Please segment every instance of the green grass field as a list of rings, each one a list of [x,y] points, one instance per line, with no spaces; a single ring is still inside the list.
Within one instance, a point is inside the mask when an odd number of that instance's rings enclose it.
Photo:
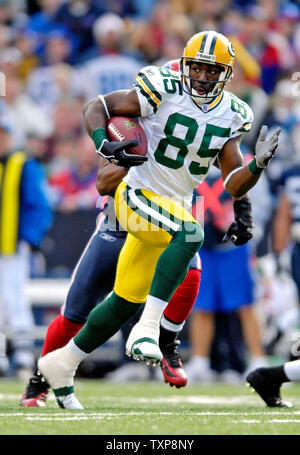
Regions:
[[[26,383],[10,380],[0,380],[0,435],[7,435],[300,435],[300,387],[296,385],[282,386],[283,396],[294,403],[293,409],[271,409],[266,407],[259,397],[243,385],[227,385],[223,384],[188,386],[182,389],[171,388],[165,384],[153,382],[112,385],[102,380],[76,380],[75,389],[78,397],[85,409],[81,411],[68,411],[60,409],[56,404],[52,391],[45,408],[21,408],[18,403]]]

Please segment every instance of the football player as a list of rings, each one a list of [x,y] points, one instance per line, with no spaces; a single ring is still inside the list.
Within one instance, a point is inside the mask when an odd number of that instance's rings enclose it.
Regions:
[[[98,153],[109,161],[122,166],[132,143],[108,142],[106,135],[106,125],[108,117],[120,115],[138,117],[148,139],[148,154],[144,161],[138,156],[137,166],[130,167],[129,171],[117,188],[115,195],[115,207],[118,220],[128,233],[125,243],[120,253],[113,292],[91,312],[85,325],[75,337],[64,347],[39,358],[38,367],[51,386],[61,407],[71,409],[83,409],[74,393],[73,379],[79,363],[117,331],[124,321],[136,314],[141,304],[146,303],[139,322],[133,327],[126,344],[126,352],[138,360],[144,360],[154,364],[161,362],[163,356],[159,346],[159,322],[164,310],[178,286],[185,279],[190,261],[203,243],[203,229],[186,208],[191,202],[193,191],[205,178],[211,165],[216,162],[221,171],[226,189],[234,197],[242,197],[254,186],[273,155],[278,144],[279,128],[268,138],[265,125],[261,130],[255,148],[255,157],[248,166],[244,164],[240,148],[241,134],[251,128],[253,114],[248,105],[223,89],[233,74],[234,52],[231,44],[225,36],[213,31],[197,33],[186,44],[182,58],[180,75],[167,69],[152,66],[142,69],[137,76],[134,89],[111,93],[91,101],[84,107],[84,120],[87,131],[94,141]]]
[[[42,356],[66,345],[71,338],[82,328],[87,319],[90,312],[113,288],[118,257],[127,235],[126,231],[120,229],[115,218],[113,197],[103,197],[96,230],[91,237],[76,266],[72,275],[69,289],[60,314],[50,324],[47,331],[42,350]],[[161,367],[165,382],[178,388],[186,385],[187,379],[180,356],[177,350],[180,343],[178,336],[195,301],[199,289],[201,273],[201,262],[198,252],[191,261],[187,276],[177,289],[164,312],[161,322],[159,343],[164,356]],[[99,169],[97,179],[97,189],[101,195],[112,194],[122,179],[127,174],[127,169],[110,163],[104,158],[100,158]],[[20,406],[27,407],[45,406],[50,386],[39,372],[35,371],[34,375],[30,378],[20,402]],[[130,166],[131,162],[128,156],[126,167]]]

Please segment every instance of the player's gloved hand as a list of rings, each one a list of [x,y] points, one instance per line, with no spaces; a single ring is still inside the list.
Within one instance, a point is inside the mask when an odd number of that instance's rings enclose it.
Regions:
[[[268,130],[267,126],[263,125],[260,131],[255,148],[255,155],[256,163],[259,168],[265,168],[269,163],[269,162],[273,156],[278,145],[278,140],[281,130],[278,126],[274,132],[268,139],[266,138]]]
[[[234,245],[239,246],[244,244],[248,242],[253,236],[254,224],[253,224],[251,203],[247,195],[241,199],[234,201],[233,208],[234,206],[234,212],[235,220],[229,227],[223,238],[223,242],[231,240]]]
[[[137,145],[139,142],[132,140],[117,142],[119,141],[112,141],[104,140],[102,143],[101,148],[96,152],[101,156],[105,158],[112,163],[119,166],[123,167],[128,168],[132,166],[137,166],[141,165],[148,160],[148,157],[134,154],[131,154],[125,151]]]

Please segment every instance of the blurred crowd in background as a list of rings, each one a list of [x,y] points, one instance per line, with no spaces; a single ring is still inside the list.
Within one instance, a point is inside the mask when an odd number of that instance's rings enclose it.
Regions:
[[[82,106],[90,99],[113,90],[131,87],[138,69],[148,64],[159,65],[181,56],[184,45],[192,34],[202,30],[213,29],[225,34],[233,43],[237,56],[234,79],[228,88],[250,104],[254,112],[255,120],[252,132],[244,137],[244,142],[251,150],[261,123],[272,125],[279,124],[283,128],[279,153],[280,165],[271,166],[269,176],[273,183],[283,169],[299,156],[299,98],[292,89],[297,90],[297,81],[291,79],[300,67],[300,12],[297,3],[276,0],[246,1],[214,1],[147,0],[140,2],[136,0],[38,0],[34,2],[0,0],[0,70],[6,75],[6,95],[0,99],[0,115],[11,123],[15,149],[24,149],[44,161],[53,192],[53,203],[56,208],[65,211],[94,207],[97,196],[94,184],[98,157],[93,153],[93,146],[82,129]]]
[[[6,88],[5,96],[0,96],[0,118],[9,123],[14,150],[24,150],[43,164],[49,184],[49,195],[55,215],[54,221],[81,211],[89,212],[94,223],[98,196],[95,185],[98,160],[93,143],[82,128],[82,108],[86,102],[97,96],[114,90],[130,88],[139,69],[149,64],[162,65],[170,60],[180,58],[185,44],[192,35],[202,30],[216,30],[226,35],[232,42],[236,55],[233,80],[226,88],[248,103],[253,110],[255,120],[251,132],[244,134],[243,145],[244,151],[253,154],[258,131],[263,123],[271,129],[280,126],[282,130],[278,150],[269,167],[261,187],[251,195],[256,229],[252,243],[256,274],[260,274],[256,294],[257,300],[265,301],[262,317],[265,322],[275,313],[270,308],[270,295],[274,294],[276,315],[282,323],[287,303],[295,309],[292,303],[298,299],[291,280],[289,242],[282,249],[280,261],[274,253],[272,222],[278,206],[279,191],[282,173],[300,164],[300,7],[298,1],[262,0],[61,0],[0,0],[0,71],[5,74]],[[74,264],[67,268],[51,268],[54,276],[68,276]],[[54,246],[53,256],[66,255],[66,249]],[[285,326],[295,328],[299,321],[295,318],[289,318]],[[38,269],[37,274],[51,274],[49,262],[43,270]],[[44,246],[46,254],[52,248],[49,240]],[[86,238],[92,233],[88,225]],[[278,270],[284,271],[277,280]]]
[[[11,123],[15,148],[25,149],[44,161],[53,191],[53,203],[58,210],[68,211],[95,206],[97,196],[94,184],[98,157],[93,153],[93,146],[82,129],[82,106],[90,99],[113,90],[131,87],[136,74],[141,67],[150,64],[159,65],[181,56],[184,45],[191,35],[199,31],[213,29],[225,34],[232,42],[236,51],[235,76],[229,89],[250,104],[254,112],[255,120],[252,132],[245,136],[244,142],[251,150],[261,124],[279,125],[283,128],[279,153],[281,163],[270,167],[270,180],[275,181],[284,166],[288,165],[299,156],[299,98],[292,91],[293,83],[297,91],[297,82],[291,79],[300,67],[300,12],[297,3],[275,0],[246,1],[214,0],[210,1],[154,0],[41,0],[32,1],[18,0],[0,0],[0,70],[6,75],[6,96],[0,98],[0,115]]]

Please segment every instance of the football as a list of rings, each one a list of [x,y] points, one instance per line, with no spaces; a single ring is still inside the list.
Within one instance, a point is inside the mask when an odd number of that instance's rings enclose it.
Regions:
[[[119,116],[117,117],[113,117],[108,121],[107,126],[107,131],[108,139],[112,141],[120,141],[135,140],[139,143],[130,149],[127,150],[128,153],[144,156],[147,154],[147,138],[145,133],[143,129],[138,122],[134,118],[124,117]]]

